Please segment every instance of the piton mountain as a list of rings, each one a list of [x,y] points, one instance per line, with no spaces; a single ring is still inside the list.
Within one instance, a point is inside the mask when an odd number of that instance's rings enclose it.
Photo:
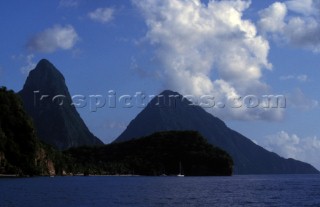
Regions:
[[[31,70],[29,74],[22,90],[18,93],[21,97],[23,101],[24,107],[27,112],[32,118],[36,128],[38,137],[46,143],[51,145],[60,150],[86,145],[88,146],[99,145],[104,143],[91,133],[80,116],[72,102],[70,94],[65,82],[65,78],[54,65],[44,58],[37,65],[35,69]]]
[[[319,171],[309,164],[292,159],[286,159],[281,157],[275,153],[271,152],[256,144],[248,138],[229,128],[223,121],[204,110],[202,107],[195,105],[178,93],[168,90],[166,90],[151,100],[148,104],[130,123],[126,129],[114,142],[121,142],[140,137],[146,136],[158,131],[165,131],[174,130],[179,131],[190,130],[197,131],[212,144],[221,148],[229,153],[232,157],[234,161],[234,174],[262,174],[307,173],[319,173]]]

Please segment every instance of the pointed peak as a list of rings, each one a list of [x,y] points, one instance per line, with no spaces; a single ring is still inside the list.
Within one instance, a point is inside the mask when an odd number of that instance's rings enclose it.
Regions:
[[[181,96],[182,95],[177,92],[169,90],[164,90],[164,91],[159,94],[159,95],[168,96],[173,95],[177,95]]]
[[[41,59],[38,63],[35,69],[35,70],[39,69],[37,70],[42,69],[40,70],[49,69],[53,69],[57,70],[53,64],[49,61],[46,59]]]
[[[52,64],[49,60],[45,59],[41,59],[38,63],[38,65],[52,65]]]
[[[72,99],[67,87],[65,80],[62,74],[52,63],[45,59],[41,59],[38,63],[35,69],[30,72],[25,83],[23,88],[19,93],[24,102],[25,108],[33,119],[36,126],[38,135],[41,140],[58,148],[63,150],[72,147],[76,147],[84,145],[99,145],[103,143],[91,133],[77,112],[75,107],[72,103]],[[55,103],[54,98],[58,95],[64,96],[60,105]],[[40,98],[42,97],[47,97],[44,99]]]
[[[32,93],[32,91],[37,90],[41,90],[47,92],[63,94],[67,93],[67,88],[66,88],[64,76],[62,74],[52,63],[45,59],[41,59],[38,63],[35,69],[31,70],[29,74],[25,83],[22,91]]]
[[[35,76],[37,75],[43,77],[41,78],[54,79],[60,79],[64,80],[64,78],[62,74],[49,60],[45,59],[41,59],[37,64],[35,69],[30,72],[29,76]]]
[[[171,90],[164,90],[158,95],[154,97],[148,105],[151,107],[160,108],[164,107],[166,108],[170,108],[183,107],[181,108],[192,106],[192,104],[190,100],[189,100],[179,93]]]

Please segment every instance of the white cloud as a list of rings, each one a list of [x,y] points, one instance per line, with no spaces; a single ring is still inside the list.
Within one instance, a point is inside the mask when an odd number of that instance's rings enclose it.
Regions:
[[[36,67],[36,64],[33,59],[34,59],[34,54],[30,54],[26,56],[25,57],[25,65],[20,68],[20,71],[24,74],[28,75],[30,71]]]
[[[285,42],[294,46],[310,50],[314,52],[320,52],[320,0],[307,0],[303,1],[299,0],[292,0],[282,3],[276,2],[269,7],[265,9],[260,12],[260,18],[259,25],[262,32],[270,34],[279,42]]]
[[[110,8],[98,8],[94,11],[89,13],[88,16],[91,19],[95,21],[97,21],[103,23],[107,23],[109,22],[113,19],[114,15],[114,9]]]
[[[285,26],[284,19],[287,14],[287,8],[285,4],[284,3],[276,2],[269,7],[260,12],[260,16],[261,18],[259,24],[260,22],[260,27],[264,30],[268,31],[269,32],[273,32],[282,31]]]
[[[292,75],[282,76],[278,79],[283,80],[296,80],[300,82],[304,82],[308,81],[308,76],[304,74],[300,74],[302,75],[296,75],[298,76]]]
[[[306,82],[308,80],[308,76],[306,75],[298,75],[297,78],[298,81],[302,82]]]
[[[58,49],[67,50],[72,49],[79,39],[79,37],[77,33],[74,28],[70,25],[64,26],[56,25],[52,27],[47,29],[40,33],[39,33],[29,40],[28,44],[28,48],[34,51],[49,53],[56,51]]]
[[[23,66],[20,67],[20,72],[25,75],[28,75],[30,71],[36,67],[36,63],[34,61],[34,54],[29,54],[27,55],[22,54],[18,55],[13,55],[12,58],[13,60],[17,61],[23,65]]]
[[[285,3],[289,9],[300,14],[306,15],[316,15],[319,13],[320,9],[320,1],[318,0],[302,0],[304,1],[298,0],[292,0],[285,2]]]
[[[262,144],[265,148],[269,150],[277,153],[282,156],[286,158],[292,158],[296,159],[310,163],[319,169],[320,169],[320,138],[316,136],[302,138],[295,134],[290,134],[284,131],[282,131],[272,135],[267,136],[265,140]]]
[[[268,86],[260,80],[265,69],[271,69],[272,65],[268,61],[269,45],[267,40],[257,34],[256,27],[251,21],[243,19],[242,14],[250,5],[250,1],[209,1],[207,5],[198,0],[187,1],[181,0],[133,0],[134,3],[142,13],[145,19],[148,29],[145,39],[155,48],[155,55],[162,67],[162,77],[166,87],[180,92],[186,94],[193,94],[197,95],[208,94],[213,95],[220,100],[230,100],[241,95],[256,94],[264,93],[268,90]],[[243,108],[224,110],[223,115],[243,119],[268,119],[279,118],[279,110],[248,110]],[[270,115],[274,112],[275,116]]]

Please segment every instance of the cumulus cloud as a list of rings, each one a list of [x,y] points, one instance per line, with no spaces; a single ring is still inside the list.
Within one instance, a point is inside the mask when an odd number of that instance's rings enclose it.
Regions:
[[[29,49],[33,51],[49,53],[53,52],[59,49],[66,50],[72,49],[78,41],[79,37],[77,33],[74,28],[70,25],[63,26],[57,25],[47,29],[42,32],[39,33],[29,40],[28,44],[27,44]]]
[[[302,14],[306,16],[311,15],[318,15],[320,8],[320,1],[318,0],[302,0],[304,1],[298,0],[292,0],[285,2],[285,3],[289,9],[297,13]]]
[[[231,100],[244,95],[252,94],[260,94],[268,91],[268,86],[261,79],[264,70],[273,68],[268,61],[269,45],[267,40],[257,34],[256,26],[250,21],[243,18],[243,13],[250,5],[250,1],[209,1],[206,5],[199,0],[186,1],[182,0],[165,0],[161,1],[153,0],[134,0],[133,2],[143,14],[148,30],[145,36],[145,41],[149,42],[155,49],[155,57],[162,67],[162,79],[166,87],[187,94],[201,95],[206,94],[214,95],[216,99],[224,101]],[[263,110],[239,108],[236,109],[224,110],[223,114],[227,116],[242,119],[272,119],[281,117],[281,111],[277,110]],[[270,115],[275,112],[275,116]]]
[[[260,27],[264,30],[262,31],[273,32],[282,31],[285,26],[285,24],[284,19],[287,14],[287,8],[285,4],[284,3],[276,2],[269,7],[261,11],[260,14],[261,19],[260,20]]]
[[[294,46],[310,50],[314,52],[320,52],[320,0],[307,0],[303,1],[299,0],[291,0],[283,3],[277,2],[274,3],[269,7],[261,11],[260,14],[259,26],[261,31],[266,34],[270,34],[278,41],[285,42]]]
[[[310,163],[319,169],[320,169],[319,156],[320,158],[320,138],[316,136],[310,137],[306,137],[302,138],[295,134],[290,134],[284,131],[281,131],[276,134],[267,136],[265,140],[262,144],[265,148],[269,150],[277,153],[282,156],[286,158],[292,158],[296,159]]]
[[[114,15],[114,9],[110,8],[97,8],[96,10],[89,13],[88,12],[88,17],[93,20],[99,22],[103,23],[107,23],[111,21],[113,19]]]

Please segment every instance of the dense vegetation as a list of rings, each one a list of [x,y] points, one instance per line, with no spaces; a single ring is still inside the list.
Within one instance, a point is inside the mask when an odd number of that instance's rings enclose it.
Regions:
[[[61,169],[63,164],[63,160],[62,154],[52,149],[52,148],[41,143],[36,136],[32,121],[25,112],[20,99],[13,91],[8,91],[5,87],[1,87],[0,90],[0,174],[34,175],[41,175],[55,173],[55,168],[59,169],[59,164]],[[54,172],[49,172],[50,169]]]
[[[191,176],[208,175],[232,175],[233,162],[231,158],[226,152],[207,143],[198,132],[190,131],[171,131],[169,132],[160,132],[143,138],[132,140],[127,142],[110,144],[102,147],[83,147],[71,149],[65,152],[69,159],[68,171],[75,173],[94,174],[127,174],[150,175],[177,175],[180,171],[180,162],[181,164],[181,170],[183,174]]]
[[[33,126],[31,121],[24,111],[20,100],[13,91],[8,91],[3,86],[0,90],[0,151],[2,155],[1,164],[1,170],[9,173],[30,174],[38,174],[35,162],[36,154],[38,146],[37,140]]]

